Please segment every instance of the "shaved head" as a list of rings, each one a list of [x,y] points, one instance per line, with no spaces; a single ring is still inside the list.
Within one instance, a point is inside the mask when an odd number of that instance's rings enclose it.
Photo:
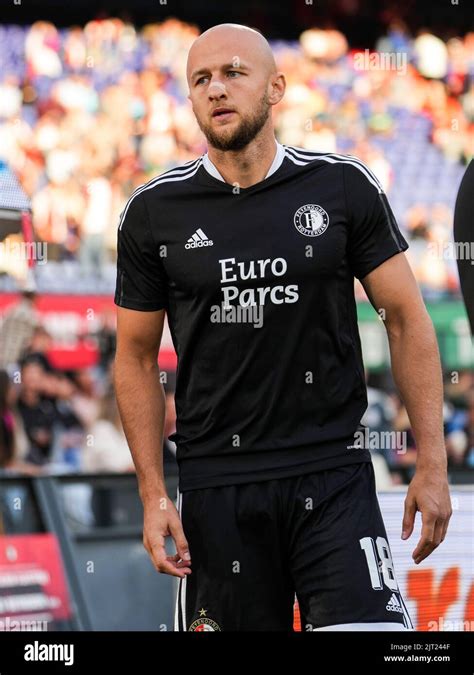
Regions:
[[[270,45],[263,35],[253,28],[238,24],[227,23],[212,27],[199,36],[191,46],[188,56],[186,74],[189,87],[189,95],[197,121],[210,146],[219,151],[239,151],[245,148],[257,137],[273,138],[272,129],[271,109],[283,96],[285,85],[283,73],[277,73],[276,64]]]
[[[248,55],[251,59],[268,77],[276,72],[276,63],[270,45],[264,36],[256,30],[244,25],[229,23],[214,26],[202,33],[194,42],[188,54],[187,71],[188,84],[192,71],[193,63],[197,60],[202,49],[211,46],[217,50],[220,45],[230,48],[234,47],[234,56],[243,58],[243,54]]]

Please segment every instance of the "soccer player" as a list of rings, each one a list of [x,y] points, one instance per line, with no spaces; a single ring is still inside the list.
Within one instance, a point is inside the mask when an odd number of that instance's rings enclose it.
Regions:
[[[471,329],[471,333],[474,337],[474,261],[471,254],[474,249],[474,220],[473,216],[474,198],[474,161],[471,160],[461,182],[456,201],[454,219],[454,238],[458,248],[457,263],[461,287]]]
[[[299,602],[303,630],[409,630],[413,627],[400,592],[376,494],[370,452],[364,445],[360,423],[367,401],[354,295],[354,277],[359,278],[385,323],[390,342],[393,373],[409,413],[418,447],[417,468],[406,497],[402,538],[410,537],[417,510],[422,514],[422,534],[412,556],[418,564],[444,540],[451,512],[442,421],[442,382],[436,337],[403,251],[407,248],[377,177],[356,157],[280,145],[275,138],[270,111],[284,96],[285,80],[263,35],[242,25],[222,24],[206,31],[193,44],[188,55],[187,77],[194,114],[209,144],[207,153],[136,188],[122,212],[118,232],[116,389],[123,423],[135,463],[144,510],[144,544],[158,571],[180,577],[175,619],[175,630],[292,630],[294,596]],[[179,486],[176,506],[166,490],[161,453],[165,402],[156,361],[166,312],[178,360],[176,396],[176,434]],[[166,555],[165,536],[172,536],[178,553]]]

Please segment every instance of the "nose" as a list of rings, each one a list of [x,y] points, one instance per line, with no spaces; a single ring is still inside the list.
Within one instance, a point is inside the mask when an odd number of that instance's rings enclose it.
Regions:
[[[212,80],[208,88],[209,101],[216,100],[220,99],[227,96],[225,87],[223,83],[217,80]]]

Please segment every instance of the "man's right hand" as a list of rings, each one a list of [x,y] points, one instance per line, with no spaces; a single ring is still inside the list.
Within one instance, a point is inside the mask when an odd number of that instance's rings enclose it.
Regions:
[[[143,540],[144,546],[150,556],[155,567],[159,572],[183,578],[191,572],[191,561],[188,543],[185,537],[179,514],[173,502],[168,496],[164,495],[160,498],[156,498],[151,502],[146,502],[144,506],[144,523]],[[171,536],[175,543],[177,553],[172,556],[167,555],[165,547],[165,536]]]

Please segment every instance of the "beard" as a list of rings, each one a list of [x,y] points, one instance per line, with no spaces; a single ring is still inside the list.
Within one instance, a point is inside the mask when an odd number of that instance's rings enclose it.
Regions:
[[[252,117],[243,118],[237,128],[231,133],[222,132],[218,133],[209,125],[197,120],[199,125],[209,144],[217,150],[226,151],[239,151],[246,147],[257,135],[261,130],[267,121],[269,116],[270,106],[266,101],[266,95],[264,95],[260,101],[258,106]]]

